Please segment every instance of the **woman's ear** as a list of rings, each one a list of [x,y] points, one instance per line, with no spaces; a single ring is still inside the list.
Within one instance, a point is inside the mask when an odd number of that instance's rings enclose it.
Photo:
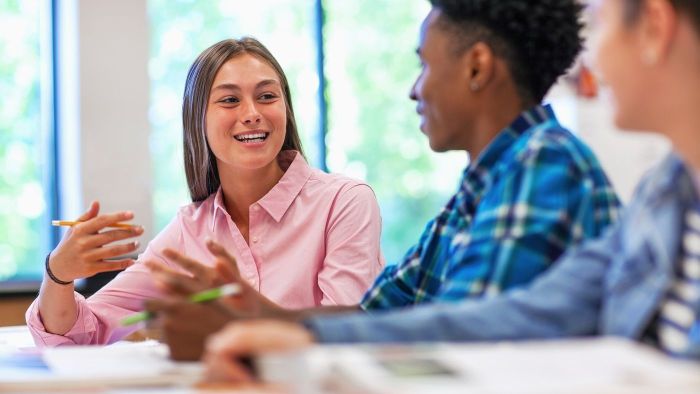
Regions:
[[[495,61],[494,54],[490,46],[482,42],[478,42],[462,55],[463,67],[470,91],[477,92],[481,90],[490,82],[494,75]]]
[[[650,66],[655,65],[668,55],[671,48],[672,41],[677,29],[677,12],[668,0],[646,0],[643,5],[638,22],[639,36],[640,56],[642,64]]]

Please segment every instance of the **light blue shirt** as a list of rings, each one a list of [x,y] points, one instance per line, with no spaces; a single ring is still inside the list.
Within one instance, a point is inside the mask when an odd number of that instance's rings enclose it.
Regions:
[[[661,164],[644,178],[633,200],[624,212],[622,218],[600,238],[568,251],[551,269],[526,288],[515,290],[496,297],[453,304],[434,304],[371,315],[355,314],[345,316],[312,318],[305,323],[320,342],[400,342],[459,341],[549,338],[595,335],[614,335],[640,340],[656,315],[658,308],[674,279],[674,265],[680,257],[684,215],[699,201],[692,174],[677,155],[671,153]],[[700,322],[695,320],[691,333],[691,346],[687,356],[700,359]],[[700,302],[692,307],[700,311]]]

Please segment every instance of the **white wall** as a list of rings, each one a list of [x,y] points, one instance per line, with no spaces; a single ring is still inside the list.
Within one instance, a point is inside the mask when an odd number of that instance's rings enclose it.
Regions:
[[[661,161],[670,150],[670,142],[662,135],[648,132],[628,131],[622,131],[614,126],[614,109],[605,89],[598,98],[592,99],[578,98],[571,83],[564,80],[552,89],[546,101],[551,102],[561,123],[574,132],[591,147],[610,179],[623,203],[629,202],[641,177],[650,169]]]
[[[148,144],[150,128],[148,119],[149,91],[148,63],[149,53],[149,33],[146,0],[63,0],[58,2],[59,66],[59,114],[60,127],[62,216],[66,218],[73,218],[79,215],[92,200],[100,200],[103,213],[129,209],[135,213],[135,222],[145,227],[144,244],[154,236],[152,201],[152,173]]]

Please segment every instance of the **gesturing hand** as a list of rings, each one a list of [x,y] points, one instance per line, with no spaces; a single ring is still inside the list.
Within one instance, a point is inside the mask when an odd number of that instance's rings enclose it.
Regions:
[[[99,215],[99,202],[93,202],[88,209],[78,220],[84,222],[74,226],[67,231],[59,244],[51,253],[49,261],[49,266],[55,277],[63,281],[72,281],[82,278],[89,277],[101,272],[120,270],[126,268],[134,263],[133,259],[127,258],[116,260],[106,260],[127,254],[135,251],[139,245],[137,241],[119,244],[112,243],[139,236],[143,233],[143,228],[139,226],[128,229],[104,229],[109,226],[124,221],[130,220],[134,217],[132,212],[121,212]]]
[[[164,249],[163,255],[183,269],[185,273],[167,267],[155,261],[147,261],[146,265],[153,272],[157,287],[166,294],[185,296],[207,289],[220,286],[226,283],[238,283],[242,290],[238,295],[221,299],[235,314],[239,318],[245,318],[258,317],[265,313],[279,307],[262,295],[241,277],[234,257],[229,254],[221,245],[213,241],[207,241],[207,247],[215,259],[213,268],[181,254],[171,249]]]

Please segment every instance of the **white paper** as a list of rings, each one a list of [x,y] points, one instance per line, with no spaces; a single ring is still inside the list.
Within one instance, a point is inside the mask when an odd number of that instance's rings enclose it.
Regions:
[[[44,350],[43,357],[53,374],[58,377],[104,379],[124,378],[122,379],[171,376],[175,379],[182,377],[198,377],[201,372],[201,363],[189,363],[175,362],[169,359],[167,346],[155,341],[143,341],[145,342],[121,343],[109,346],[76,346],[49,348]]]

